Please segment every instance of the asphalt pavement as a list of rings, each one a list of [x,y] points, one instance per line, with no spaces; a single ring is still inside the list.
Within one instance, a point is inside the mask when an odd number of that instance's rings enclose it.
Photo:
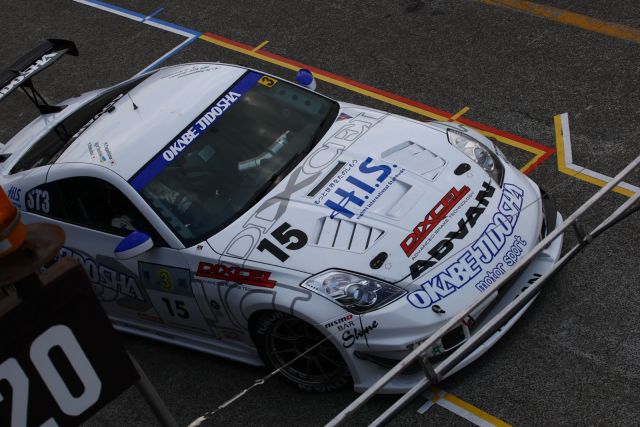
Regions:
[[[326,1],[201,1],[113,0],[113,5],[145,15],[159,11],[156,18],[199,32],[209,32],[253,47],[269,40],[261,49],[453,114],[468,105],[465,117],[555,149],[554,114],[569,113],[574,164],[612,177],[639,154],[640,90],[637,81],[640,69],[640,44],[478,0]],[[603,235],[552,280],[518,324],[482,358],[438,387],[512,425],[637,425],[640,418],[640,331],[636,326],[640,312],[640,269],[635,244],[640,233],[637,214]],[[6,66],[44,38],[66,38],[76,41],[81,56],[66,58],[38,78],[39,88],[55,101],[118,82],[137,73],[184,41],[183,36],[72,0],[5,1],[0,11],[4,39],[0,47],[0,66]],[[197,352],[122,334],[122,341],[145,370],[181,426],[227,400],[269,372],[263,368],[256,368]],[[304,393],[276,376],[211,417],[204,425],[323,425],[358,395],[349,389],[320,395]],[[597,191],[598,186],[559,171],[555,154],[531,172],[529,176],[549,192],[565,217]],[[167,59],[166,64],[199,61],[217,61],[243,64],[292,79],[295,73],[278,65],[198,39]],[[631,28],[640,28],[640,3],[630,0],[600,1],[542,0],[537,2]],[[86,425],[155,425],[155,418],[134,387],[94,416]],[[415,411],[426,399],[415,401],[394,420],[393,425],[469,425],[468,421],[437,405],[421,416]],[[15,96],[0,104],[0,141],[5,141],[33,117],[32,109],[24,99]],[[321,81],[317,90],[335,98],[419,118],[418,113]],[[365,425],[394,400],[390,396],[375,397],[348,425]],[[627,198],[615,193],[607,197],[584,221],[588,228]],[[532,154],[513,146],[500,145],[516,165],[524,166]],[[640,171],[635,171],[627,181],[639,187]],[[576,241],[567,235],[566,247]]]

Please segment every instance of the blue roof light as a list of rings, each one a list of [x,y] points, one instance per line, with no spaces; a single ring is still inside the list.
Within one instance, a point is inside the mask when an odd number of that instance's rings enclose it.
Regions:
[[[303,68],[298,71],[296,75],[296,81],[300,84],[309,88],[314,91],[315,87],[315,80],[313,75],[311,71]]]

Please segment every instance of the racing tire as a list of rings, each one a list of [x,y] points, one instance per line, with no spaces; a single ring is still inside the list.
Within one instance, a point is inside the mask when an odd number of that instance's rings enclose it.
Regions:
[[[351,382],[351,377],[347,366],[339,352],[331,342],[319,331],[311,325],[293,316],[280,312],[273,311],[262,315],[257,321],[254,335],[258,350],[264,362],[275,368],[281,368],[280,372],[288,379],[297,384],[300,389],[310,392],[327,392],[339,389]]]

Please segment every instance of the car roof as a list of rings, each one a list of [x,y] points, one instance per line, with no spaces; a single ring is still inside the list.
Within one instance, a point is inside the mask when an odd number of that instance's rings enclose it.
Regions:
[[[133,89],[114,104],[115,109],[102,115],[85,130],[79,136],[56,161],[56,163],[92,163],[110,168],[127,180],[151,159],[202,112],[226,91],[247,69],[242,67],[215,63],[195,63],[160,69]]]

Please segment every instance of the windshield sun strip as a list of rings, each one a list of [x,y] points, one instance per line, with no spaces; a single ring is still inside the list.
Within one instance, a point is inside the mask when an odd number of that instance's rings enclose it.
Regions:
[[[160,150],[158,154],[147,163],[129,182],[136,191],[140,192],[179,155],[188,145],[192,143],[211,126],[243,96],[248,91],[264,76],[262,74],[251,71],[245,74],[227,91],[206,108],[205,112],[201,114],[187,126],[175,137],[166,145]]]

